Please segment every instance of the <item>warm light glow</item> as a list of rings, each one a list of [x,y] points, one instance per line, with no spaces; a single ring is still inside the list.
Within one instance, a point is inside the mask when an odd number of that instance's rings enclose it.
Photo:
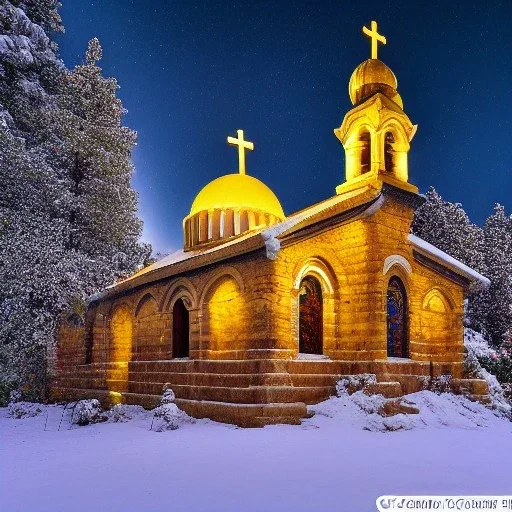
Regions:
[[[245,141],[243,131],[244,130],[237,130],[238,138],[235,138],[228,136],[227,141],[230,145],[238,146],[239,166],[239,173],[243,175],[247,174],[246,173],[245,156],[245,150],[254,150],[254,142]]]
[[[371,40],[371,59],[377,59],[378,45],[379,42],[385,45],[386,43],[386,38],[378,33],[377,26],[377,21],[371,21],[371,30],[364,26],[363,27],[363,33],[368,36]]]
[[[214,350],[241,350],[245,349],[245,340],[244,333],[246,328],[247,322],[244,309],[244,302],[237,283],[233,278],[225,277],[219,281],[208,301],[208,316],[210,348]]]
[[[132,344],[132,330],[133,332],[131,312],[126,305],[122,305],[114,311],[111,323],[112,344],[111,347],[111,362],[125,362],[131,360]]]

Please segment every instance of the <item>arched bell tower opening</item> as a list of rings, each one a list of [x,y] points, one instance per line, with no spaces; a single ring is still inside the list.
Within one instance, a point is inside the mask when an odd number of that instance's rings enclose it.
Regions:
[[[388,357],[392,357],[405,358],[409,357],[407,295],[404,284],[399,277],[393,276],[389,281],[387,291],[387,353]]]
[[[323,355],[323,307],[322,292],[320,283],[316,277],[309,275],[302,280],[299,291],[299,353]]]
[[[385,133],[384,155],[385,161],[385,171],[388,173],[393,173],[394,169],[393,154],[393,144],[395,143],[395,139],[393,133],[389,131]]]
[[[180,298],[174,303],[172,321],[173,321],[172,338],[172,358],[182,358],[189,357],[189,345],[190,327],[189,312],[185,305],[184,300]]]
[[[361,146],[361,157],[360,157],[361,175],[371,171],[371,136],[368,130],[363,129],[360,134],[359,139]]]

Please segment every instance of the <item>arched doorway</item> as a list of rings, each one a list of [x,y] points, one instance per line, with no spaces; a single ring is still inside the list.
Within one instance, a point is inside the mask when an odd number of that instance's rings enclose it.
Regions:
[[[178,299],[173,306],[173,347],[172,354],[173,358],[181,358],[189,356],[189,313],[182,298]]]
[[[321,286],[318,280],[312,276],[306,276],[302,281],[299,290],[299,352],[309,354],[323,354],[323,306]]]
[[[393,276],[388,283],[387,296],[387,353],[388,357],[396,357],[407,358],[409,355],[407,324],[407,297],[404,285],[400,278]]]

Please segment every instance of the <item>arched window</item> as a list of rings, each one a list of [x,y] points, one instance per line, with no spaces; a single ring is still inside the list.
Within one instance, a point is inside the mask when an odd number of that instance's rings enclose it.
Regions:
[[[407,300],[406,291],[402,281],[394,275],[389,281],[387,292],[387,353],[388,357],[400,357],[404,358],[408,357],[408,347],[407,316]]]
[[[315,277],[308,275],[302,280],[299,291],[299,352],[309,354],[323,354],[323,306],[321,286],[319,281]]]
[[[385,146],[384,144],[385,151],[385,168],[386,172],[392,173],[394,171],[393,164],[393,145],[396,141],[392,132],[385,132]]]
[[[362,131],[359,139],[362,144],[361,153],[361,174],[371,171],[371,139],[369,131]]]
[[[175,358],[189,357],[189,312],[186,307],[183,299],[178,299],[175,303],[173,307],[172,326],[173,324],[172,342],[173,340],[172,357]]]

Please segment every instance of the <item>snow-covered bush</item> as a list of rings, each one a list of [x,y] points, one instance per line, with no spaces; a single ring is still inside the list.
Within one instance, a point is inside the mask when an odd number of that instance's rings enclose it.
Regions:
[[[105,421],[109,418],[102,414],[100,402],[96,399],[87,399],[85,400],[80,400],[75,406],[72,418],[72,423],[81,426]]]
[[[108,421],[113,422],[127,422],[139,416],[146,414],[145,409],[141,406],[135,405],[115,404],[110,410],[106,412],[106,416],[108,417]]]
[[[173,403],[165,403],[154,409],[154,415],[151,430],[158,432],[169,430],[175,430],[185,423],[192,423],[194,422],[193,418],[189,417],[185,412],[181,410]]]
[[[499,358],[498,354],[491,348],[483,337],[479,334],[466,328],[464,341],[466,350],[467,351],[464,366],[466,370],[471,370],[470,374],[465,375],[469,377],[484,379],[488,384],[491,401],[490,407],[497,413],[506,417],[512,420],[512,407],[502,386],[496,377],[485,368],[485,362],[496,360]],[[494,369],[492,363],[489,368]]]
[[[375,374],[360,374],[358,375],[353,375],[344,377],[338,380],[336,387],[337,396],[339,397],[345,394],[351,394],[363,389],[368,385],[377,384],[377,379]]]
[[[452,390],[452,381],[453,379],[451,375],[439,375],[441,376],[433,377],[430,381],[429,386],[429,390],[437,394],[446,393],[450,393]]]
[[[19,419],[33,417],[37,416],[43,412],[44,407],[40,404],[20,401],[21,402],[13,402],[9,403],[8,408],[8,413],[12,418]]]

